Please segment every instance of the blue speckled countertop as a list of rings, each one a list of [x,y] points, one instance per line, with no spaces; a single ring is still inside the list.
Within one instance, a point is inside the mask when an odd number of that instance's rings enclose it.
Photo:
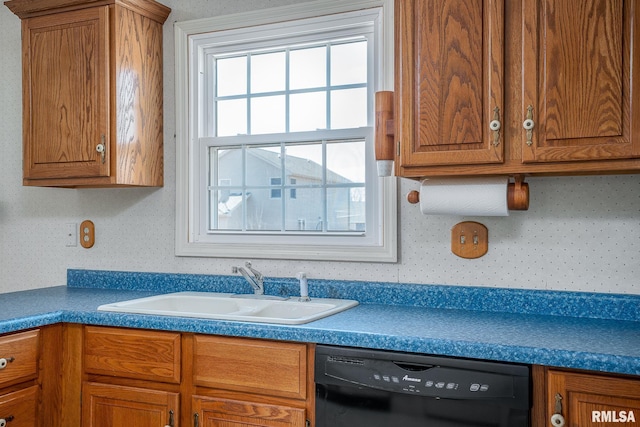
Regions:
[[[3,309],[0,313],[0,334],[60,322],[131,327],[299,341],[534,364],[640,375],[640,296],[527,290],[315,280],[309,280],[310,296],[357,299],[361,304],[342,313],[302,325],[280,325],[102,312],[95,310],[102,304],[182,290],[250,293],[248,285],[240,277],[175,274],[135,273],[69,269],[67,286],[0,294]],[[294,296],[297,292],[297,281],[290,279],[268,279],[265,284],[266,294]]]

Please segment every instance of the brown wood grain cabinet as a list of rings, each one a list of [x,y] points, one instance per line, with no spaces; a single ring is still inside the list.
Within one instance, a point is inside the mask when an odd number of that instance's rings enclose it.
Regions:
[[[219,426],[240,427],[260,426],[271,427],[304,427],[313,420],[313,405],[312,352],[308,349],[309,345],[301,343],[289,343],[255,339],[198,335],[194,339],[194,379],[197,391],[192,400],[192,413],[201,427],[215,427]]]
[[[609,425],[623,425],[636,426],[640,425],[640,378],[634,378],[600,374],[549,369],[547,373],[547,403],[546,424],[541,423],[538,425],[559,425],[553,423],[551,419],[555,414],[561,414],[566,427],[602,426]],[[556,405],[559,399],[560,406]]]
[[[82,427],[107,427],[120,426],[155,427],[176,426],[177,409],[179,405],[179,393],[136,387],[130,387],[122,385],[115,385],[90,382],[84,382],[82,390]]]
[[[0,424],[12,427],[35,427],[39,425],[37,417],[38,391],[38,387],[34,385],[24,389],[0,395]]]
[[[118,425],[132,425],[144,427],[189,425],[208,426],[248,426],[303,427],[313,420],[313,406],[312,345],[308,344],[255,339],[108,327],[85,326],[82,341],[82,395],[82,427],[104,427]]]
[[[640,7],[635,0],[395,0],[395,77],[394,128],[396,175],[413,178],[441,175],[514,174],[540,174],[631,173],[640,171],[640,86],[634,83],[640,80]]]
[[[36,2],[29,0],[12,0],[4,3],[22,19],[23,101],[23,181],[24,185],[73,187],[130,186],[163,186],[163,109],[162,26],[171,9],[151,0],[45,0]]]
[[[38,364],[40,353],[39,329],[7,335],[0,337],[0,425],[6,425],[12,427],[39,427],[38,416],[39,388],[37,384],[38,376]]]
[[[84,331],[84,378],[82,386],[82,427],[107,427],[121,425],[132,425],[143,427],[176,426],[180,413],[181,349],[181,334],[172,332],[138,330],[132,329],[87,326]]]

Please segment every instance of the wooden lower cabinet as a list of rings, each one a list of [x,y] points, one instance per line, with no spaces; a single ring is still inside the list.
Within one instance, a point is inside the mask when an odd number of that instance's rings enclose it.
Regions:
[[[38,426],[37,410],[38,402],[37,398],[38,390],[38,386],[31,386],[31,387],[2,395],[0,395],[0,425],[5,425],[8,427],[34,427]]]
[[[192,410],[194,414],[194,426],[199,427],[254,427],[258,426],[273,427],[304,427],[307,419],[304,409],[280,405],[259,403],[253,402],[201,396],[194,396],[192,400]]]
[[[558,417],[552,420],[553,416],[558,413],[563,417],[565,427],[592,427],[618,425],[632,426],[636,427],[640,426],[640,378],[623,377],[557,370],[549,369],[547,375],[547,412],[546,423],[541,425],[558,426]]]
[[[0,426],[15,427],[39,427],[38,415],[39,411],[38,363],[40,354],[40,329],[10,334],[0,337]]]
[[[310,345],[302,343],[282,342],[258,339],[199,335],[194,335],[193,340],[193,376],[196,393],[192,399],[192,414],[196,427],[303,427],[313,424],[314,387],[312,367],[313,352]]]
[[[309,344],[256,339],[108,327],[84,326],[82,336],[82,370],[81,427],[166,427],[190,426],[199,427],[303,427],[313,425],[313,346]]]
[[[119,426],[154,427],[175,426],[178,418],[179,398],[179,393],[152,390],[143,388],[85,382],[83,386],[82,411],[82,427],[110,427]]]

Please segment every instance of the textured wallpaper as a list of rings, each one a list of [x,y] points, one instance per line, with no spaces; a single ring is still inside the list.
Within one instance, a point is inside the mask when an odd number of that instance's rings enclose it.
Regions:
[[[421,215],[417,206],[408,204],[403,198],[407,192],[418,187],[418,182],[399,180],[399,262],[395,264],[371,264],[367,263],[253,260],[253,265],[270,277],[291,277],[303,270],[312,278],[381,281],[426,284],[439,284],[624,293],[640,294],[640,175],[627,176],[530,178],[531,203],[528,212],[512,212],[508,218],[471,218]],[[22,186],[20,22],[5,6],[0,8],[0,293],[65,284],[67,268],[218,274],[230,274],[232,267],[243,260],[190,258],[179,258],[174,256],[175,177],[174,60],[173,22],[295,3],[283,0],[163,0],[173,11],[164,27],[165,115],[165,187],[158,189],[47,189]],[[484,257],[473,260],[460,259],[450,251],[450,228],[464,220],[480,221],[489,228],[489,251]],[[96,245],[91,249],[65,246],[66,223],[78,223],[90,218],[96,225]]]

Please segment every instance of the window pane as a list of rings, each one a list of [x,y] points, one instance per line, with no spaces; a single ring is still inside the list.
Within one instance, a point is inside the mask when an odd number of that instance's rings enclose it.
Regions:
[[[247,229],[257,231],[277,231],[281,230],[282,214],[282,207],[280,198],[271,199],[271,189],[253,189],[249,188],[247,200]]]
[[[245,134],[247,133],[247,103],[246,99],[237,99],[235,100],[226,100],[217,102],[217,114],[216,121],[217,127],[216,136],[233,136]]]
[[[286,218],[285,227],[287,231],[315,231],[322,232],[323,193],[322,189],[314,188],[295,188],[295,198],[287,198],[286,202]]]
[[[319,143],[315,144],[291,145],[286,147],[285,166],[289,179],[296,178],[296,185],[318,185],[322,184],[322,145]]]
[[[292,94],[290,97],[290,132],[307,131],[314,131],[318,129],[326,129],[326,92],[315,92],[299,94]]]
[[[277,52],[275,53],[251,55],[251,93],[260,93],[277,91],[281,91],[285,89],[286,69],[286,57],[285,52]]]
[[[366,88],[358,88],[356,89],[337,90],[331,92],[331,129],[337,129],[354,128],[367,126],[367,92]]]
[[[301,89],[324,87],[326,86],[326,47],[322,47],[296,50],[290,51],[290,89],[294,90]]]
[[[243,217],[243,197],[241,191],[221,190],[217,191],[210,191],[210,198],[212,218],[210,224],[210,229],[215,230],[234,230],[238,231],[242,229]],[[219,197],[217,204],[215,198],[217,193]],[[229,197],[220,197],[220,195],[225,195],[225,192]]]
[[[286,125],[285,120],[285,95],[273,96],[251,98],[251,135],[261,134],[278,133],[285,132]]]
[[[362,196],[362,189],[358,188],[329,188],[327,191],[328,231],[365,231],[365,204]]]
[[[328,171],[327,178],[328,183],[342,183],[346,182],[365,183],[365,141],[354,141],[352,142],[327,143],[327,167]]]
[[[358,42],[335,45],[331,45],[331,86],[363,83],[367,82],[367,41]]]
[[[242,150],[238,148],[226,149],[222,149],[210,148],[210,161],[211,167],[210,186],[223,185],[234,186],[238,186],[242,185]]]
[[[259,186],[266,187],[272,185],[272,178],[283,176],[281,172],[280,146],[260,147],[248,147],[246,150],[246,163],[245,168],[246,172],[246,182],[248,186]]]
[[[241,57],[221,59],[216,60],[216,88],[217,96],[243,95],[247,93],[247,59],[245,55]]]

